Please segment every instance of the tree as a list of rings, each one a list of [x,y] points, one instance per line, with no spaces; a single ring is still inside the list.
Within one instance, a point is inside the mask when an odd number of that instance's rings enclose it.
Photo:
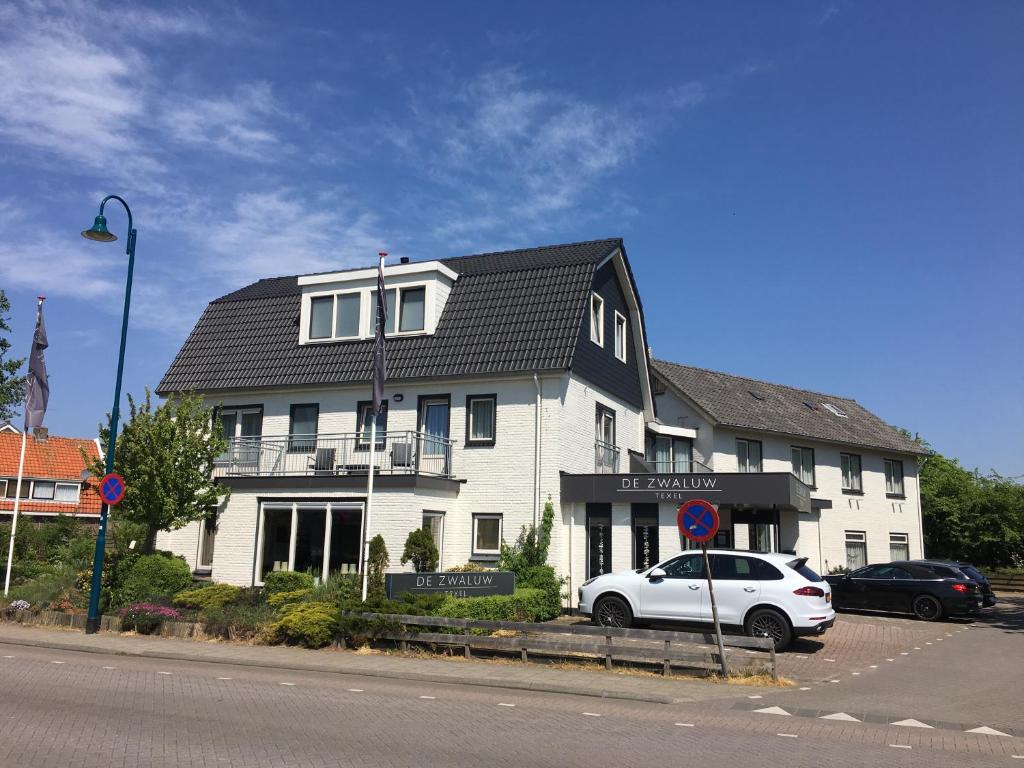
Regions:
[[[500,549],[499,568],[519,573],[528,568],[545,565],[547,561],[554,519],[554,508],[550,497],[544,507],[540,528],[533,525],[522,527],[515,543],[511,546],[502,540]]]
[[[385,571],[390,563],[389,555],[382,535],[377,534],[370,540],[368,548],[367,578],[368,584],[368,597],[374,596],[383,597],[386,591],[385,584]]]
[[[6,359],[12,344],[7,337],[11,330],[9,322],[10,303],[3,290],[0,288],[0,422],[13,422],[25,397],[25,377],[17,375],[26,358],[14,359]]]
[[[410,533],[406,541],[400,564],[404,565],[411,560],[417,573],[432,572],[438,567],[439,553],[430,531],[423,528],[417,528]]]
[[[228,489],[214,482],[212,476],[215,459],[227,450],[228,444],[218,430],[212,429],[213,413],[196,395],[186,395],[153,408],[149,389],[140,405],[129,395],[129,417],[116,441],[115,470],[126,480],[126,493],[116,512],[119,518],[144,525],[147,530],[142,552],[154,551],[157,531],[173,530],[208,516],[229,493]],[[93,474],[100,478],[106,470],[101,460],[97,460],[92,467]],[[109,427],[100,426],[100,438],[103,445],[107,446]]]

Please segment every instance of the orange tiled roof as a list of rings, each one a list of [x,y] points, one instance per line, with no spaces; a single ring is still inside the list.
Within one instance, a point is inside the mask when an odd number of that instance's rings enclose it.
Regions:
[[[91,459],[100,458],[98,447],[94,440],[51,436],[45,441],[38,441],[30,436],[26,443],[24,478],[31,479],[62,480],[80,484],[82,471],[87,467],[81,452]],[[23,499],[19,508],[26,513],[38,512],[99,515],[101,502],[94,488],[87,487],[82,490],[78,504]],[[3,430],[0,434],[0,478],[15,479],[17,475],[21,444],[21,434]],[[13,499],[0,499],[0,512],[10,512],[13,508]]]

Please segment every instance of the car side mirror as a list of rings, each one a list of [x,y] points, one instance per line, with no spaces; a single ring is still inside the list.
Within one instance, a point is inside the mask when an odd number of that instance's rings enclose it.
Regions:
[[[647,575],[648,580],[662,579],[666,578],[667,574],[662,568],[656,567],[651,570]]]

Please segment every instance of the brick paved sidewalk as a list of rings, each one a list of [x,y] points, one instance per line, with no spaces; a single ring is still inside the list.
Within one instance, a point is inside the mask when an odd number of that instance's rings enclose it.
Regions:
[[[755,689],[747,686],[725,685],[697,680],[666,679],[655,676],[553,668],[539,663],[515,664],[453,658],[447,659],[412,658],[380,654],[365,654],[335,649],[312,650],[279,646],[272,647],[103,633],[88,635],[75,631],[0,623],[0,643],[108,654],[356,675],[429,682],[496,687],[671,704],[742,697]]]

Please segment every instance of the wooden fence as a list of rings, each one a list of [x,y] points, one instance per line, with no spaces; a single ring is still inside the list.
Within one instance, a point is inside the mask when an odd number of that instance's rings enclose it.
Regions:
[[[661,667],[662,674],[669,675],[672,667],[710,671],[766,672],[777,679],[776,657],[773,643],[769,639],[730,635],[723,635],[726,659],[720,657],[715,634],[641,629],[627,629],[578,624],[504,622],[441,617],[367,613],[356,614],[350,613],[346,616],[392,624],[396,629],[378,628],[371,633],[375,638],[399,642],[404,651],[410,642],[459,647],[468,658],[477,650],[518,654],[524,663],[530,656],[603,658],[606,669],[612,669],[613,661],[653,664]],[[408,631],[409,627],[434,628],[434,631]],[[480,634],[487,631],[504,633],[500,635]]]

